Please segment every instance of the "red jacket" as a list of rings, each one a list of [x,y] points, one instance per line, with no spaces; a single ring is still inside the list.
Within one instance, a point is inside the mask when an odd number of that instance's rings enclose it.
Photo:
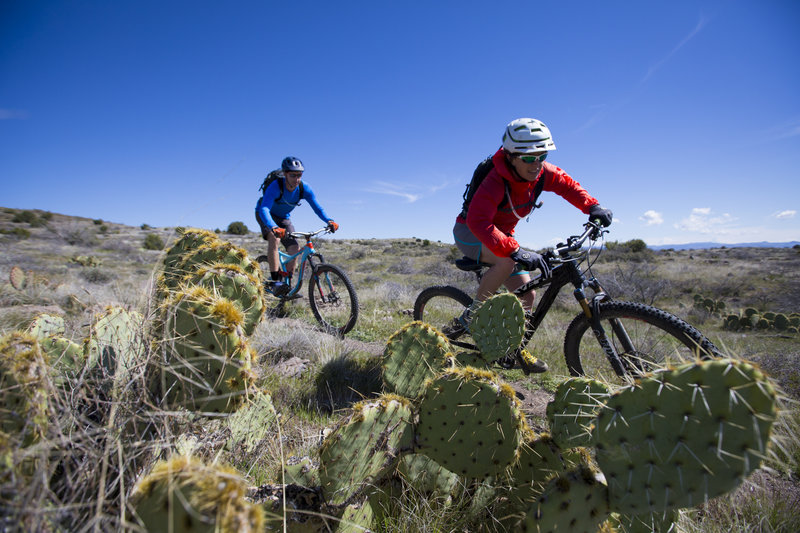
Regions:
[[[519,221],[507,203],[501,207],[505,196],[505,182],[509,183],[511,199],[517,215],[523,218],[533,210],[532,196],[536,182],[541,179],[545,180],[542,190],[554,192],[585,213],[589,214],[589,208],[599,202],[594,198],[563,170],[547,162],[543,163],[543,170],[535,182],[529,182],[516,178],[506,162],[504,150],[500,148],[492,158],[494,166],[476,191],[471,201],[466,220],[459,216],[456,221],[466,223],[470,230],[482,243],[498,257],[507,257],[520,246],[513,236],[515,227]]]

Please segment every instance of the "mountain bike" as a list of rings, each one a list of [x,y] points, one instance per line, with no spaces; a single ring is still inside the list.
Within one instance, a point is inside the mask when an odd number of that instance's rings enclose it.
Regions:
[[[512,368],[517,361],[525,373],[529,373],[521,353],[538,329],[562,288],[568,285],[573,287],[573,294],[582,311],[571,322],[567,328],[564,341],[564,354],[569,372],[574,376],[600,376],[612,371],[624,381],[665,364],[688,360],[717,357],[721,355],[713,343],[691,325],[670,313],[654,307],[638,303],[613,300],[590,271],[603,246],[592,259],[591,255],[596,243],[607,231],[595,222],[585,223],[583,234],[572,236],[542,255],[551,267],[551,275],[545,279],[540,275],[512,292],[518,297],[537,288],[547,287],[533,311],[526,311],[526,323],[522,343],[514,352],[495,362],[504,368]],[[423,290],[416,299],[413,312],[414,319],[426,322],[441,330],[454,346],[470,349],[477,349],[470,341],[468,330],[458,318],[474,299],[454,286],[433,286]],[[461,271],[474,272],[479,282],[488,265],[465,257],[454,262]],[[583,247],[588,240],[591,245]]]
[[[282,310],[287,302],[301,297],[300,292],[307,267],[309,271],[308,288],[308,298],[313,315],[325,331],[341,337],[354,327],[358,316],[358,299],[354,288],[349,278],[339,267],[326,263],[323,256],[316,250],[312,239],[321,233],[330,233],[326,227],[313,232],[293,232],[288,235],[298,239],[305,239],[305,244],[294,254],[289,254],[279,249],[280,270],[283,283],[276,287],[276,282],[270,279],[270,269],[267,255],[259,255],[256,259],[260,266],[265,279],[264,286],[266,291],[279,299],[278,309]],[[299,258],[295,269],[294,282],[290,278],[286,268],[287,263]]]

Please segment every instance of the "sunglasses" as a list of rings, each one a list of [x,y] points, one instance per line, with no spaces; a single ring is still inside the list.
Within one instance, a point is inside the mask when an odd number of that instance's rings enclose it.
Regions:
[[[302,176],[302,172],[287,172],[286,175],[288,177],[295,178],[300,177]]]
[[[544,161],[547,156],[547,151],[539,155],[521,155],[517,156],[522,162],[530,164],[531,163]]]

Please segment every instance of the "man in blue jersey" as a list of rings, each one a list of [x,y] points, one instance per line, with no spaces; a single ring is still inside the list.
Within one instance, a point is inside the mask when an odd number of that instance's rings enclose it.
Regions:
[[[317,201],[311,187],[302,181],[304,166],[297,157],[285,157],[281,164],[281,170],[277,178],[271,181],[265,188],[262,184],[263,196],[258,200],[255,210],[256,219],[261,229],[263,238],[268,241],[268,250],[267,254],[272,278],[274,282],[273,293],[279,296],[289,291],[289,284],[281,280],[279,259],[278,240],[282,243],[289,254],[295,254],[299,249],[297,240],[290,235],[295,229],[290,219],[290,212],[300,204],[301,200],[305,199],[320,219],[326,222],[330,231],[335,232],[339,225],[331,219]],[[289,278],[293,274],[296,260],[286,265]]]

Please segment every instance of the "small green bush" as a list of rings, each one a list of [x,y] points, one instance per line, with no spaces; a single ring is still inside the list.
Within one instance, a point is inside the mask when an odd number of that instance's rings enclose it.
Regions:
[[[31,236],[31,232],[24,228],[17,227],[10,230],[5,230],[7,229],[0,230],[0,233],[13,236],[20,240],[26,239]]]
[[[163,250],[164,246],[164,242],[161,237],[156,234],[150,233],[145,237],[143,245],[144,249],[149,250]]]
[[[140,230],[141,229],[146,231],[147,230],[153,229],[152,228],[149,224],[144,223],[140,226]]]
[[[44,221],[37,214],[32,211],[28,210],[22,210],[24,211],[17,212],[12,219],[12,222],[19,223],[28,223],[30,226],[35,227],[44,226]]]
[[[227,228],[226,233],[230,234],[239,235],[245,235],[249,233],[249,229],[247,227],[242,221],[236,221],[229,224]]]

